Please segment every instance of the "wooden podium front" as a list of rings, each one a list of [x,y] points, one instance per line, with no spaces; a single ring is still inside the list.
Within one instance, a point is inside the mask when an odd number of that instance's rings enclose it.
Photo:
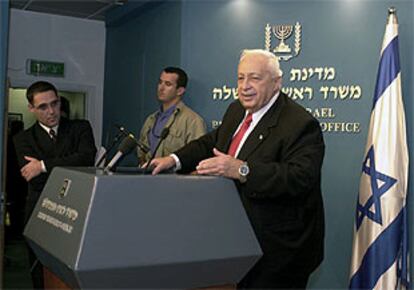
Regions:
[[[44,280],[44,289],[47,290],[61,289],[66,290],[71,290],[73,289],[66,284],[58,277],[47,268],[43,266]],[[202,288],[194,289],[197,290],[234,290],[236,289],[236,285],[225,285],[221,286],[217,286]]]
[[[44,289],[51,289],[49,290],[57,289],[61,289],[70,290],[73,289],[66,284],[58,277],[47,268],[45,267],[43,267],[44,283]]]

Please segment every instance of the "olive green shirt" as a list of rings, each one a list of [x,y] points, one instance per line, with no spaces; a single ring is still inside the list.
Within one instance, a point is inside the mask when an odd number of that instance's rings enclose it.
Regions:
[[[206,133],[206,124],[202,118],[188,107],[181,101],[176,106],[174,113],[170,117],[165,125],[165,128],[169,128],[169,133],[165,139],[160,145],[155,156],[156,157],[162,157],[167,156],[176,151],[191,141],[200,137]],[[139,140],[141,143],[150,147],[148,137],[148,135],[155,124],[157,111],[148,116],[141,130]],[[139,147],[137,152],[140,165],[146,162],[151,158],[151,152],[144,153]]]

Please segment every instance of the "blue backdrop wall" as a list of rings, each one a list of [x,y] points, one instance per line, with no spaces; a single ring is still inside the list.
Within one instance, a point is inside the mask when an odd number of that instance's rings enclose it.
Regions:
[[[110,22],[107,26],[106,46],[105,80],[104,87],[103,132],[111,132],[114,124],[122,124],[134,131],[138,131],[145,118],[157,105],[154,95],[156,86],[158,82],[160,68],[167,64],[180,65],[181,61],[180,55],[181,43],[181,2],[173,2],[167,5],[161,3],[144,5],[135,9],[134,5],[130,8],[126,7],[123,15],[109,16]],[[104,135],[104,143],[108,135]]]
[[[380,51],[389,6],[396,6],[400,27],[400,51],[403,91],[406,111],[409,143],[411,148],[413,132],[412,122],[414,110],[412,98],[414,90],[413,25],[414,8],[413,1],[240,1],[189,1],[179,2],[169,1],[155,5],[125,8],[123,17],[113,14],[113,19],[108,23],[104,115],[104,132],[112,131],[111,126],[117,122],[124,124],[132,131],[138,133],[147,114],[156,109],[156,86],[160,72],[166,65],[181,65],[189,74],[191,80],[184,100],[205,118],[210,128],[216,126],[228,105],[235,97],[237,61],[241,50],[245,48],[268,48],[272,50],[280,44],[281,28],[292,27],[292,33],[285,41],[291,51],[281,55],[289,59],[281,62],[284,73],[284,85],[286,92],[314,114],[321,121],[327,147],[323,170],[323,190],[327,222],[326,229],[326,257],[321,267],[313,276],[310,284],[311,288],[342,289],[347,287],[352,243],[353,223],[363,156]]]

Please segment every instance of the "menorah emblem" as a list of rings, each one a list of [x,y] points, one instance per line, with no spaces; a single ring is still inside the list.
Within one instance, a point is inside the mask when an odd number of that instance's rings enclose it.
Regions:
[[[276,46],[273,51],[276,53],[289,53],[292,51],[291,50],[288,44],[287,46],[284,41],[290,37],[292,33],[293,29],[293,25],[276,25],[272,27],[273,34],[280,40],[280,44]]]
[[[293,57],[298,55],[301,49],[301,26],[297,21],[295,25],[273,25],[267,24],[265,27],[265,49],[272,52],[281,60],[286,61]],[[278,45],[271,49],[271,43],[272,33],[279,41]],[[288,39],[294,34],[294,39],[293,48],[294,52],[292,54],[292,48],[287,44]]]

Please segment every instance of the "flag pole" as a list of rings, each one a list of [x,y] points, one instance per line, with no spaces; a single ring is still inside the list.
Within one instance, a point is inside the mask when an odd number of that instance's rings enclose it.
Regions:
[[[396,9],[395,7],[391,7],[388,9],[388,13],[387,24],[398,24],[398,22],[396,13]]]

